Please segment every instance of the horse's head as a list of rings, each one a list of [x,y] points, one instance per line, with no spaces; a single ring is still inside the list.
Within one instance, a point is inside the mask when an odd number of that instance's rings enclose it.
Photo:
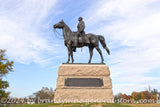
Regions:
[[[60,22],[54,25],[53,26],[54,30],[56,28],[63,28],[65,24],[63,20],[60,21]]]

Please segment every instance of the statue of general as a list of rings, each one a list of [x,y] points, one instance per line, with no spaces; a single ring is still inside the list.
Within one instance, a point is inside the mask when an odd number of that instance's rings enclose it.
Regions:
[[[70,28],[66,25],[64,21],[62,20],[58,23],[53,26],[54,30],[55,29],[57,28],[62,29],[63,33],[64,42],[66,47],[67,47],[68,51],[68,59],[66,63],[69,63],[70,59],[71,56],[72,60],[72,64],[74,61],[73,56],[73,52],[76,52],[76,48],[80,48],[86,46],[89,48],[90,58],[88,62],[89,63],[91,63],[91,61],[93,54],[93,49],[96,48],[96,49],[99,53],[101,57],[101,63],[105,63],[102,61],[104,61],[102,53],[99,47],[99,42],[101,43],[103,47],[107,52],[110,56],[110,52],[107,46],[106,47],[105,39],[102,35],[98,35],[92,34],[91,33],[85,34],[84,28],[85,30],[85,24],[82,17],[79,17],[78,20],[79,22],[77,26],[78,31],[76,32],[72,32]]]

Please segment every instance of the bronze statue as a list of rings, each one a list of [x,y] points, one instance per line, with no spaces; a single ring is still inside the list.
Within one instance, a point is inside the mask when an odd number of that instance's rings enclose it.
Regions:
[[[58,28],[63,30],[63,34],[65,46],[68,48],[68,59],[66,63],[69,63],[70,59],[71,56],[72,60],[72,64],[74,61],[73,56],[73,52],[74,52],[76,48],[80,48],[86,46],[90,47],[89,48],[90,58],[88,62],[89,63],[91,63],[91,61],[93,54],[93,49],[96,48],[96,49],[99,53],[101,57],[101,63],[105,63],[102,61],[104,61],[102,53],[99,47],[99,40],[102,45],[105,50],[106,48],[106,50],[109,56],[110,54],[110,52],[107,46],[106,47],[105,39],[102,35],[98,35],[92,34],[91,33],[85,34],[84,30],[85,26],[84,22],[83,21],[81,16],[79,19],[79,23],[77,27],[78,28],[78,32],[72,32],[70,28],[66,25],[64,21],[62,20],[58,23],[53,26],[54,29]]]
[[[77,26],[78,32],[78,36],[81,36],[83,40],[81,41],[87,44],[89,44],[90,43],[87,37],[85,37],[85,33],[84,28],[85,30],[85,24],[82,17],[79,17],[78,20],[79,22]]]

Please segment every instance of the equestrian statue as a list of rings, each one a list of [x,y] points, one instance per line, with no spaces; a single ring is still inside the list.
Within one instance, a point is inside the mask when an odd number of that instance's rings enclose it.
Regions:
[[[66,23],[62,20],[58,23],[54,25],[53,26],[54,30],[56,30],[56,28],[62,29],[63,33],[64,42],[66,47],[67,47],[68,51],[68,59],[66,63],[69,63],[70,59],[71,56],[72,60],[72,64],[74,62],[73,53],[74,52],[76,52],[76,48],[80,48],[86,46],[88,46],[89,50],[90,56],[88,63],[91,63],[91,61],[93,54],[93,49],[96,48],[96,49],[99,53],[101,57],[101,63],[105,63],[102,61],[104,61],[102,53],[99,47],[99,40],[101,44],[106,51],[107,51],[108,55],[110,55],[110,52],[107,46],[106,47],[105,38],[101,35],[96,35],[91,33],[85,34],[84,28],[85,30],[85,24],[82,17],[79,17],[78,20],[79,22],[77,26],[78,31],[76,32],[72,32],[71,30]]]

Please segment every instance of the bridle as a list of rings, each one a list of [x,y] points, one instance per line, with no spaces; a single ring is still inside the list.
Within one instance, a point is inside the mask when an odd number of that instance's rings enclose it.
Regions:
[[[54,32],[57,38],[59,38],[59,39],[64,39],[60,37],[59,36],[64,36],[57,31],[56,28],[54,28]],[[59,35],[59,36],[58,35]]]

